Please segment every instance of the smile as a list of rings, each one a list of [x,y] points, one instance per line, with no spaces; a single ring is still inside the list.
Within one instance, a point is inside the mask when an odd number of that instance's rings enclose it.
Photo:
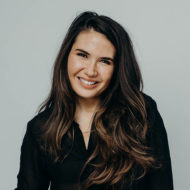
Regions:
[[[93,85],[99,83],[96,81],[88,81],[83,79],[79,77],[78,78],[79,80],[86,85]]]

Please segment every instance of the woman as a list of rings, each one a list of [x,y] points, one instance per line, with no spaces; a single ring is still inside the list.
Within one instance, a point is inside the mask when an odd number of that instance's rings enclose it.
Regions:
[[[173,190],[171,164],[167,136],[163,122],[156,105],[155,101],[149,96],[142,92],[142,80],[140,71],[134,53],[131,41],[127,33],[122,26],[110,18],[105,16],[100,16],[93,12],[84,12],[77,17],[71,25],[67,33],[55,62],[52,87],[49,96],[46,101],[42,104],[38,115],[28,122],[27,130],[22,144],[21,153],[20,170],[18,176],[18,183],[17,190],[47,190],[50,185],[50,190],[102,189],[135,190]]]

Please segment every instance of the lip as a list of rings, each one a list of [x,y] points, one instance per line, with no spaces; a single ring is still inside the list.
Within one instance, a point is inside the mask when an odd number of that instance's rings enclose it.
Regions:
[[[95,88],[98,84],[99,86],[99,82],[94,80],[87,80],[81,77],[77,77],[80,84],[83,88],[88,89],[92,89]],[[79,79],[81,78],[89,82],[97,82],[97,83],[90,85],[88,85],[84,83]]]
[[[98,84],[99,81],[91,79],[87,79],[83,77],[78,77],[80,76],[76,77],[80,80],[80,78],[86,81],[91,82],[97,82]]]

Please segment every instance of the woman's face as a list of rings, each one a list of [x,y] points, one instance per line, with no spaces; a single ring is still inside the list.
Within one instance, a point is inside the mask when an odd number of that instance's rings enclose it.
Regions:
[[[107,88],[109,84],[113,74],[114,68],[114,57],[116,52],[115,48],[109,40],[102,34],[93,30],[89,30],[85,31],[82,31],[77,37],[73,45],[68,57],[68,74],[69,78],[72,88],[79,98],[92,99],[99,99],[100,94]]]

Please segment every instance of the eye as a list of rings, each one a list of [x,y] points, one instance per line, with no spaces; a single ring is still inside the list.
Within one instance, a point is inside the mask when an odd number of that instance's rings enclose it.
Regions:
[[[84,53],[77,53],[78,56],[82,57],[87,58],[87,55]]]
[[[110,65],[111,63],[112,62],[104,59],[102,59],[101,62],[106,63],[104,64]]]

